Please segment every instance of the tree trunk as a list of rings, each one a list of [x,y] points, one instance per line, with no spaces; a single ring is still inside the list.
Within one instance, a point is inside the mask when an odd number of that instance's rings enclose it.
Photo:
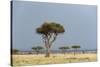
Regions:
[[[46,48],[46,53],[45,57],[50,57],[50,48]]]
[[[74,51],[74,57],[76,53],[76,52],[75,48]]]
[[[75,57],[75,53],[76,53],[74,49],[74,55]]]
[[[45,57],[50,57],[50,46],[51,46],[49,41],[48,39],[46,43],[45,41],[46,50],[46,54]]]
[[[39,53],[37,50],[36,54],[38,55]]]
[[[74,49],[74,57],[77,53],[77,49]]]
[[[62,51],[65,56],[65,50]]]

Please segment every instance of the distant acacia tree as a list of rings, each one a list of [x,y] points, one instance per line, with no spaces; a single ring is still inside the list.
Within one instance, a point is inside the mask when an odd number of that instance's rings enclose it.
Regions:
[[[59,47],[59,48],[63,53],[64,55],[68,49],[71,49],[67,46],[62,46],[64,47]]]
[[[49,57],[50,55],[50,49],[52,45],[52,44],[56,39],[58,35],[58,34],[62,33],[66,32],[65,31],[62,25],[58,24],[59,23],[52,22],[48,23],[50,22],[46,22],[44,23],[39,27],[36,29],[36,32],[39,34],[41,34],[43,42],[45,43],[46,51],[46,56],[44,57]]]
[[[15,54],[16,54],[20,51],[17,49],[12,49],[12,53]]]
[[[72,47],[74,50],[74,56],[76,52],[80,47],[81,49],[80,45],[73,45]]]
[[[32,47],[32,50],[36,52],[37,55],[40,53],[43,48],[44,47],[38,46],[34,47]]]

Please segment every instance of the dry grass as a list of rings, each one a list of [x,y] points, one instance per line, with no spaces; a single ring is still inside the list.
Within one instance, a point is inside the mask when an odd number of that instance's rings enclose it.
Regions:
[[[27,65],[32,65],[45,64],[52,64],[65,63],[70,63],[79,62],[83,62],[96,61],[97,56],[95,55],[97,54],[93,54],[90,53],[86,54],[76,54],[75,56],[72,54],[64,54],[66,55],[62,54],[50,54],[52,55],[48,58],[44,57],[44,55],[43,54],[35,55],[13,55],[13,64],[14,66]]]

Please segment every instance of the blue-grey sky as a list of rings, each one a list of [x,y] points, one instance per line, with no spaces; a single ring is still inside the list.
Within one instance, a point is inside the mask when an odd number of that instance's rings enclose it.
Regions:
[[[81,49],[96,49],[97,47],[97,42],[96,44],[97,39],[96,36],[97,32],[96,30],[97,20],[96,15],[97,11],[97,7],[92,5],[87,5],[65,4],[49,3],[37,2],[19,1],[13,1],[13,48],[16,48],[20,50],[30,50],[32,46],[36,46],[39,45],[44,47],[44,44],[41,39],[41,35],[37,34],[36,32],[36,28],[40,26],[40,25],[44,23],[44,21],[51,21],[56,22],[64,26],[65,30],[65,33],[58,35],[57,39],[56,40],[53,44],[51,48],[52,49],[57,49],[61,46],[70,46],[74,44],[79,44],[81,47]]]

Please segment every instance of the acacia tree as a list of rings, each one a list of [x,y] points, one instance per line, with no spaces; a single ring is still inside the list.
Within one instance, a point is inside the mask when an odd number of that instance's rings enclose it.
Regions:
[[[50,49],[52,45],[52,44],[56,39],[58,35],[59,34],[65,32],[64,27],[61,25],[57,23],[53,22],[50,23],[46,22],[45,23],[41,25],[41,26],[36,29],[36,31],[37,33],[42,35],[42,39],[45,45],[46,49],[46,56],[44,57],[49,57],[50,55]]]
[[[75,55],[75,51],[76,53],[77,49],[81,48],[80,45],[73,45],[72,47],[74,50],[74,57]]]
[[[71,49],[67,46],[63,46],[63,47],[58,48],[65,54],[68,49]]]
[[[32,47],[32,51],[33,49],[36,53],[38,55],[43,48],[44,47],[38,46],[34,47]]]

